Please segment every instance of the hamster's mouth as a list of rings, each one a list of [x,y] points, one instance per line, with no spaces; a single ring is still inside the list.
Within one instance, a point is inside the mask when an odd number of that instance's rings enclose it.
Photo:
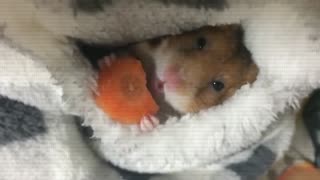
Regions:
[[[155,72],[152,78],[151,77],[150,84],[151,84],[149,89],[151,89],[149,90],[155,93],[155,95],[159,96],[164,94],[164,88],[165,82],[161,80],[160,79],[156,74],[155,76]]]

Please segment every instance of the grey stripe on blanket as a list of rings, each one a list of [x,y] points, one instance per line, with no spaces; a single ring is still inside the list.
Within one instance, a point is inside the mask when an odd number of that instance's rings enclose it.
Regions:
[[[227,1],[225,0],[196,0],[198,1],[190,0],[153,0],[156,2],[160,2],[166,5],[170,5],[170,4],[186,6],[192,8],[209,8],[214,9],[221,10],[227,7]],[[75,11],[94,12],[96,12],[103,11],[103,7],[107,5],[112,5],[113,0],[72,0],[72,6]]]
[[[256,149],[255,149],[251,157],[250,157],[245,161],[229,165],[229,166],[226,167],[234,172],[239,176],[241,180],[254,180],[256,179],[267,171],[272,165],[275,160],[276,156],[268,147],[262,146],[260,146]]]
[[[24,104],[24,103],[13,100],[6,97],[0,96],[0,145],[4,145],[11,142],[16,141],[22,141],[31,138],[35,136],[46,132],[46,128],[42,112],[38,109],[29,105]]]
[[[275,159],[275,155],[268,147],[264,146],[259,146],[252,154],[247,160],[240,162],[235,163],[228,166],[224,170],[220,171],[215,174],[210,174],[210,179],[215,180],[230,180],[228,179],[237,180],[255,180],[259,178],[259,176],[263,175],[272,165]],[[121,175],[124,180],[148,180],[153,177],[157,175],[144,174],[140,174],[120,169],[115,167],[116,169]],[[193,177],[189,179],[198,179],[198,177]],[[155,179],[162,179],[161,177]]]

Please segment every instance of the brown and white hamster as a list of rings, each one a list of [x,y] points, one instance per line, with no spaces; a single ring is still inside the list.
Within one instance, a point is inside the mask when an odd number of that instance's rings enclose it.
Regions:
[[[178,35],[172,35],[146,41],[132,45],[128,48],[131,53],[141,60],[148,77],[148,88],[160,106],[160,114],[165,115],[165,114],[180,115],[191,112],[196,112],[220,104],[235,93],[235,91],[245,84],[254,82],[258,73],[258,68],[252,59],[242,40],[243,36],[243,31],[240,25],[231,25],[207,26]],[[151,129],[158,124],[158,117],[148,117],[144,118],[141,125],[142,129]]]

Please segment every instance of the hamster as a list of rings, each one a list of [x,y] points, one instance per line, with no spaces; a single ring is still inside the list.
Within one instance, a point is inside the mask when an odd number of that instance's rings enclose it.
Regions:
[[[130,45],[128,48],[129,53],[140,59],[147,75],[147,85],[152,95],[160,106],[160,110],[157,116],[147,116],[142,120],[140,125],[142,130],[150,130],[159,124],[159,120],[162,121],[172,115],[182,115],[188,113],[195,113],[208,108],[222,103],[231,96],[243,85],[249,83],[253,83],[256,79],[259,69],[252,59],[250,53],[245,46],[243,42],[243,31],[240,25],[232,24],[231,25],[207,26],[191,31],[176,35],[165,36]]]

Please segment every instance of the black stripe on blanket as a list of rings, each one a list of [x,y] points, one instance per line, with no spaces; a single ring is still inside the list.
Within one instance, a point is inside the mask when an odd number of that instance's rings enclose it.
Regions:
[[[3,39],[4,37],[4,33],[6,26],[5,24],[1,24],[0,22],[0,39]]]
[[[105,4],[108,5],[112,4],[112,0],[72,0],[72,6],[75,11],[82,10],[80,11],[91,12],[97,12],[102,11]]]
[[[222,10],[227,7],[227,0],[155,0],[158,1],[163,2],[163,3],[168,5],[172,4],[179,5],[184,5],[188,7],[195,8],[200,8],[213,9]]]
[[[142,174],[135,172],[122,169],[112,165],[113,164],[110,164],[111,166],[112,167],[118,172],[123,180],[150,180],[151,177],[155,176],[155,174]]]
[[[229,169],[237,174],[241,179],[242,180],[254,180],[258,179],[258,177],[264,174],[271,166],[275,160],[276,157],[274,153],[268,148],[264,146],[259,146],[247,160],[239,163],[233,164],[227,167],[227,169]]]
[[[35,107],[1,96],[0,97],[0,145],[4,145],[11,142],[16,141],[22,141],[46,132],[46,128],[42,112]]]
[[[222,10],[227,7],[227,0],[152,0],[156,2],[158,1],[166,5],[172,5],[170,4],[178,5],[182,5],[193,8],[204,8]],[[113,0],[72,0],[72,7],[76,12],[78,11],[91,12],[91,13],[103,11],[104,7],[108,5],[112,5]]]
[[[276,157],[274,153],[268,148],[264,146],[259,146],[253,153],[246,161],[241,162],[233,164],[230,165],[226,167],[226,169],[232,171],[233,173],[228,176],[227,174],[223,173],[219,175],[219,174],[212,176],[213,180],[223,179],[228,178],[244,180],[256,180],[267,171],[268,171],[275,160]],[[156,176],[156,174],[153,175],[149,174],[141,174],[124,170],[116,167],[112,166],[113,167],[119,172],[124,180],[150,180],[151,177]]]

